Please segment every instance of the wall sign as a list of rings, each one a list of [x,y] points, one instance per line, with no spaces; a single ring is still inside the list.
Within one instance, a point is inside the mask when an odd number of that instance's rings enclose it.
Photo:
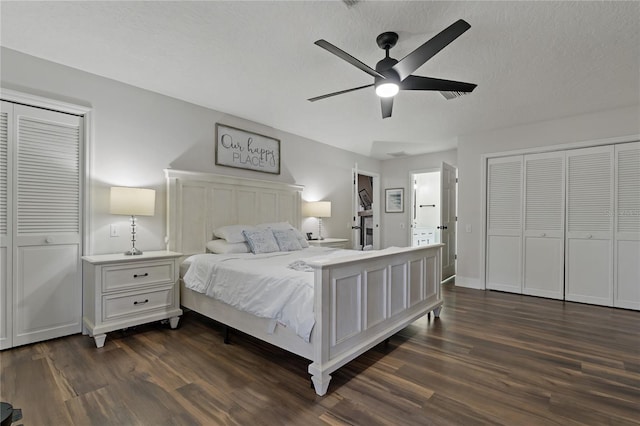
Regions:
[[[246,169],[275,174],[280,174],[280,140],[273,138],[217,123],[216,130],[215,164],[225,166]]]

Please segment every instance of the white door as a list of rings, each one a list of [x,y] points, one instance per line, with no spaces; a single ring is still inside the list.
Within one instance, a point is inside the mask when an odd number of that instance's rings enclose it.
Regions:
[[[487,189],[486,260],[486,288],[491,289],[518,293],[522,293],[522,257],[521,253],[522,245],[522,196],[523,174],[523,156],[518,156],[506,157],[489,159],[487,165]]]
[[[564,299],[564,253],[565,157],[564,152],[552,152],[524,156],[524,220],[523,243],[523,294],[560,299]]]
[[[613,302],[613,219],[612,214],[613,208],[614,178],[613,173],[614,147],[610,145],[599,147],[571,150],[566,152],[567,188],[567,215],[565,295],[565,300],[611,306]]]
[[[614,306],[631,309],[640,309],[640,142],[615,145],[615,168],[616,172],[614,222],[615,220],[614,273]]]
[[[441,237],[440,242],[445,244],[442,250],[442,281],[456,274],[456,222],[457,218],[456,201],[456,189],[457,169],[453,166],[443,162],[441,168],[440,181],[441,185],[440,192],[440,226],[439,226]]]
[[[16,129],[14,164],[15,175],[13,213],[14,217],[13,254],[13,345],[20,345],[81,332],[81,211],[82,201],[81,197],[82,117],[19,105],[14,105]]]
[[[11,246],[11,239],[12,235],[10,224],[12,223],[11,210],[8,206],[8,202],[11,198],[9,193],[11,186],[11,165],[9,161],[12,155],[11,148],[9,144],[9,124],[13,119],[13,105],[3,101],[0,107],[0,228],[0,349],[12,347],[12,301]]]

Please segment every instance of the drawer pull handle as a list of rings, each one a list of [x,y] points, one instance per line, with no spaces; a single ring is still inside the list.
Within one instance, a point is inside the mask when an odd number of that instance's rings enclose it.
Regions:
[[[142,277],[146,277],[150,274],[149,273],[146,273],[142,274],[134,274],[133,277],[136,278]]]
[[[140,305],[148,303],[149,301],[150,300],[146,299],[143,301],[134,301],[134,305]]]

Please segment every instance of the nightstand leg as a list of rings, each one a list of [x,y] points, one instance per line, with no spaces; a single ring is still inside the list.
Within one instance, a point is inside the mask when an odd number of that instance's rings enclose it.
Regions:
[[[102,348],[104,345],[106,337],[106,333],[102,333],[104,334],[97,334],[93,336],[95,341],[96,347],[98,348]]]
[[[176,317],[172,317],[169,319],[170,325],[170,326],[172,329],[176,329],[178,325],[180,318],[179,316],[174,316]]]

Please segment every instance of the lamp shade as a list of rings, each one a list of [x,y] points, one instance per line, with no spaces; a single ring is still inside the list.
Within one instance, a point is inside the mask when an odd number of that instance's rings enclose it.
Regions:
[[[155,212],[155,190],[142,188],[120,187],[111,187],[110,198],[110,213],[117,215],[144,216],[153,216]]]
[[[315,202],[309,202],[304,204],[302,208],[302,212],[304,216],[311,217],[331,217],[331,201],[317,201]]]

